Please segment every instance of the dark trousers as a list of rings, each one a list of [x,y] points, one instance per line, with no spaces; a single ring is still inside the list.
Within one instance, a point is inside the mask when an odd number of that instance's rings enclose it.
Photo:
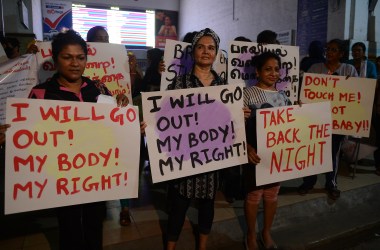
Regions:
[[[59,245],[61,250],[99,250],[103,248],[103,221],[105,213],[105,202],[97,202],[95,203],[90,203],[70,206],[62,207],[56,209],[59,226]]]
[[[340,150],[341,143],[344,138],[344,135],[339,135],[333,134],[332,137],[332,157],[333,171],[325,173],[326,180],[325,184],[325,188],[328,189],[337,188],[337,176],[339,160]],[[313,176],[308,176],[303,178],[303,182],[302,186],[306,189],[312,189],[316,183],[317,179],[317,175],[311,175]]]
[[[184,197],[178,193],[179,192],[172,187],[170,187],[174,190],[171,190],[171,207],[169,211],[168,222],[168,226],[167,237],[168,241],[178,241],[178,239],[184,223],[187,211],[191,203],[192,199]],[[214,216],[214,199],[195,199],[198,203],[198,228],[200,234],[209,234],[211,230],[212,225]]]
[[[241,177],[240,170],[241,166],[237,166],[231,167],[221,170],[222,177],[222,181],[221,185],[223,189],[223,193],[224,193],[226,197],[238,199],[242,197],[242,190]]]
[[[373,123],[375,128],[376,138],[376,142],[377,150],[374,151],[374,155],[375,165],[376,169],[380,171],[380,115],[374,115]]]

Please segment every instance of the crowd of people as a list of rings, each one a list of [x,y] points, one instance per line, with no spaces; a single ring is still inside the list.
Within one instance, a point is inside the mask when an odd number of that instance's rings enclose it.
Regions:
[[[267,249],[276,249],[277,245],[271,235],[271,228],[276,214],[280,182],[261,186],[255,184],[256,166],[261,160],[257,153],[256,110],[269,107],[291,106],[291,102],[283,91],[276,89],[276,83],[280,77],[281,60],[275,53],[265,52],[252,59],[258,81],[256,85],[244,89],[244,106],[242,110],[245,118],[248,164],[219,171],[213,171],[168,181],[168,196],[169,202],[166,249],[170,250],[175,249],[184,223],[187,211],[191,203],[195,200],[198,210],[198,249],[203,250],[207,248],[207,241],[212,227],[214,216],[214,203],[219,183],[223,181],[226,198],[238,198],[240,193],[244,200],[244,207],[247,229],[245,241],[246,249],[258,249],[260,245]],[[93,81],[83,76],[87,60],[87,45],[85,40],[72,29],[55,36],[52,42],[52,57],[56,67],[56,73],[49,81],[35,86],[30,93],[29,98],[39,99],[62,100],[81,102],[95,102],[100,94],[111,95],[106,86],[98,81]],[[319,41],[311,42],[309,50],[309,56],[301,61],[301,70],[305,72],[330,75],[375,78],[380,79],[380,57],[377,58],[376,65],[365,58],[366,46],[361,42],[351,45],[353,59],[346,62],[341,61],[346,48],[340,39],[333,39],[324,45]],[[59,225],[60,249],[102,249],[102,227],[105,214],[105,201],[56,208]],[[186,74],[177,76],[167,90],[193,88],[200,88],[228,84],[212,68],[219,49],[220,38],[213,30],[207,28],[200,31],[188,33],[185,39],[191,44],[194,67]],[[156,91],[160,89],[161,72],[165,70],[165,65],[162,59],[163,51],[157,48],[146,51],[149,64],[144,76],[140,71],[134,53],[128,53],[133,100],[129,100],[124,94],[116,95],[118,106],[125,106],[139,97],[141,91]],[[330,199],[337,200],[340,196],[337,181],[337,175],[341,142],[345,136],[332,134],[332,153],[333,171],[326,173],[325,189]],[[380,95],[377,87],[374,106],[373,119],[376,130],[376,141],[378,148],[374,154],[376,168],[375,173],[380,176],[380,131]],[[108,31],[103,27],[96,26],[88,31],[87,42],[98,42],[109,43]],[[279,44],[276,32],[266,30],[257,35],[257,42],[263,44]],[[131,223],[128,199],[121,199],[120,225],[127,226]],[[305,195],[316,185],[317,175],[304,177],[302,185],[298,189],[299,195]],[[2,42],[8,57],[13,58],[19,56],[19,43],[9,39]],[[256,220],[260,201],[263,200],[264,224],[258,233],[256,230]],[[0,125],[0,143],[4,145],[6,129],[11,125]],[[236,41],[251,41],[244,37],[236,37]],[[142,138],[146,124],[141,122]],[[142,153],[141,161],[147,160],[147,154]],[[228,193],[229,187],[236,188],[233,193]],[[33,48],[32,52],[36,53],[39,49]],[[219,180],[219,173],[224,177]],[[146,151],[143,144],[142,152]],[[230,179],[232,175],[238,177]]]

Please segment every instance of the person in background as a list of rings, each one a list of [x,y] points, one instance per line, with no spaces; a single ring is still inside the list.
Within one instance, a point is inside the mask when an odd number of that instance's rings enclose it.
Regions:
[[[160,89],[161,78],[160,65],[164,52],[158,48],[154,48],[147,51],[147,55],[148,67],[143,78],[143,89],[147,91],[159,91]]]
[[[252,42],[252,40],[243,36],[239,36],[235,38],[234,41],[239,41],[248,42]]]
[[[102,26],[93,26],[87,33],[87,42],[109,43],[109,36],[107,30]],[[121,210],[119,216],[119,224],[122,226],[129,226],[131,223],[131,218],[129,208],[130,204],[129,203],[129,199],[120,199]],[[137,63],[136,58],[133,54],[129,53],[128,54],[130,70],[130,76],[132,89],[136,88],[137,85],[140,86],[140,84],[136,84],[137,81],[141,80],[141,74],[138,73],[137,68]],[[133,97],[133,90],[132,95]]]
[[[261,32],[257,35],[257,37],[256,42],[260,44],[280,44],[278,40],[277,39],[277,33],[273,31],[269,30],[265,30]]]
[[[366,51],[366,47],[364,43],[360,42],[356,42],[351,46],[351,50],[353,59],[348,60],[347,63],[353,65],[358,73],[359,77],[377,79],[377,72],[375,63],[369,61],[365,55]],[[359,159],[358,160],[359,165],[362,165],[366,161]],[[374,106],[373,109],[373,115],[375,115],[376,106]],[[360,141],[360,137],[353,136],[351,137],[356,137]],[[376,122],[372,123],[376,125]],[[375,129],[376,131],[376,127],[375,125]],[[376,103],[375,101],[374,104]]]
[[[83,76],[87,61],[87,44],[75,30],[69,30],[64,33],[59,33],[53,38],[52,45],[52,56],[57,71],[51,79],[46,82],[33,87],[28,98],[38,99],[61,100],[83,102],[97,102],[97,99],[100,94],[111,95],[109,91],[102,82],[95,82]],[[59,227],[59,246],[61,250],[86,249],[102,249],[103,245],[103,222],[105,207],[105,202],[94,202],[90,203],[60,207],[56,209]],[[116,99],[119,106],[126,106],[128,103],[128,99],[124,94],[119,94]]]
[[[380,176],[380,86],[379,88],[380,80],[380,56],[376,58],[377,74],[378,74],[377,81],[377,85],[375,95],[374,108],[373,115],[374,119],[373,120],[373,124],[376,132],[376,144],[377,148],[374,152],[375,168],[375,174],[379,176]]]
[[[22,55],[22,54],[20,51],[20,43],[18,39],[16,38],[10,37],[6,37],[1,39],[1,43],[7,56],[9,59],[13,59],[18,57]],[[30,54],[32,53],[34,54],[38,52],[38,48],[35,44],[35,39],[32,39],[34,40],[27,45],[26,54]]]
[[[194,37],[198,32],[196,31],[192,31],[194,32],[190,32],[186,33],[182,40],[183,42],[192,43],[192,41]]]
[[[3,124],[5,125],[0,125],[0,145],[3,145],[5,142],[6,136],[5,134],[7,130],[10,126],[10,124]]]
[[[164,53],[161,49],[154,48],[147,51],[147,56],[148,66],[146,70],[145,74],[142,80],[141,91],[149,91],[147,92],[156,91],[160,91],[161,83],[161,65],[163,62],[162,58]],[[140,166],[145,174],[150,174],[150,165],[148,152],[147,147],[145,143],[145,137],[142,135],[141,141],[143,142],[140,151]],[[142,117],[142,105],[141,94],[140,96],[134,98],[134,102],[138,105],[141,112],[140,117]]]
[[[315,40],[316,41],[312,41],[309,45],[308,52],[308,56],[303,58],[300,63],[300,70],[303,72],[307,72],[312,65],[316,63],[323,63],[325,62],[325,58],[324,53],[325,55],[324,47],[321,41]]]
[[[360,42],[357,42],[352,45],[351,50],[353,59],[348,60],[347,63],[353,65],[355,68],[360,78],[361,77],[368,78],[377,79],[377,73],[376,66],[373,62],[369,61],[365,55],[366,51],[366,47],[364,43]]]
[[[95,26],[91,28],[90,28],[87,33],[87,42],[96,42],[105,43],[109,43],[109,37],[108,33],[104,27],[102,26]]]
[[[175,249],[181,231],[185,220],[186,213],[193,199],[198,202],[198,216],[199,238],[199,244],[197,249],[201,250],[205,250],[207,244],[208,236],[211,230],[214,216],[214,202],[217,189],[217,171],[212,171],[171,181],[169,184],[169,191],[171,199],[170,204],[170,209],[168,214],[167,245],[167,250]],[[211,67],[216,58],[220,40],[218,36],[213,30],[206,28],[195,35],[192,42],[192,53],[194,61],[194,65],[192,69],[189,73],[177,77],[168,87],[169,90],[178,89],[194,88],[221,85],[226,84]]]
[[[257,216],[260,200],[263,199],[264,205],[264,221],[262,230],[258,235],[260,244],[266,249],[273,249],[277,247],[271,236],[271,229],[277,209],[277,204],[278,194],[280,187],[280,183],[276,183],[260,186],[256,186],[256,164],[260,163],[260,158],[256,153],[257,146],[256,125],[256,110],[264,108],[286,106],[291,105],[291,101],[287,98],[285,92],[276,90],[275,85],[280,76],[280,68],[281,62],[279,57],[275,54],[271,52],[265,52],[260,55],[255,57],[253,61],[259,81],[256,85],[244,89],[244,106],[251,109],[250,117],[246,121],[246,127],[247,147],[249,163],[243,166],[243,170],[244,186],[246,194],[245,198],[244,207],[246,221],[248,228],[246,240],[246,249],[253,250],[259,249],[257,242],[256,225]]]
[[[9,37],[4,37],[6,38],[2,38],[1,43],[7,56],[9,59],[13,59],[18,57],[21,56],[20,49],[20,43],[18,39],[17,38]]]
[[[356,70],[352,65],[341,62],[343,56],[345,52],[345,47],[343,41],[337,39],[333,39],[327,43],[326,48],[326,63],[321,63],[313,64],[308,71],[309,73],[313,73],[331,75],[349,76],[356,77],[358,76]],[[340,197],[340,191],[337,186],[337,176],[341,143],[344,138],[344,135],[334,134],[332,136],[332,157],[333,171],[325,173],[326,179],[325,184],[325,188],[327,192],[330,199],[335,200]],[[316,183],[317,179],[317,175],[313,175],[311,176],[304,177],[302,185],[298,187],[298,193],[301,195],[305,195],[312,189]]]

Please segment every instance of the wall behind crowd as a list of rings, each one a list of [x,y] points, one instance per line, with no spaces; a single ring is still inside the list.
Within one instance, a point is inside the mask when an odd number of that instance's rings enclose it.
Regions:
[[[197,0],[180,0],[180,16],[179,23],[180,37],[183,37],[185,33],[195,30],[199,30],[208,27],[212,28],[221,38],[221,48],[226,50],[230,41],[239,36],[244,36],[256,42],[256,35],[263,30],[268,29],[278,32],[292,29],[296,31],[297,25],[297,4],[298,0],[285,0],[281,1],[275,0],[215,0],[211,1]]]
[[[298,0],[210,0],[206,1],[201,0],[109,0],[72,0],[73,3],[102,6],[117,6],[134,9],[161,9],[179,12],[179,25],[177,30],[180,39],[188,32],[209,27],[215,30],[221,38],[221,48],[226,50],[229,42],[238,36],[244,36],[254,41],[258,33],[266,28],[278,32],[292,30],[297,30],[297,10]],[[368,13],[368,0],[363,1],[345,0],[343,1],[329,1],[327,40],[334,38],[349,40],[351,44],[357,41],[362,41],[367,44],[370,59],[380,55],[380,33],[376,32],[380,26],[380,4],[377,4],[372,13]],[[42,40],[42,25],[41,0],[23,0],[29,12],[29,30],[21,24],[16,0],[2,0],[3,4],[5,33],[36,34],[37,39]]]

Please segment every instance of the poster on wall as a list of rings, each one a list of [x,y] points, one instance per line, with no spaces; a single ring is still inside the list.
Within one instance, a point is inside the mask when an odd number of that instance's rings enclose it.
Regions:
[[[44,41],[52,40],[53,36],[63,30],[70,29],[72,28],[72,3],[68,1],[48,0],[42,0],[42,6],[43,28],[43,37]]]
[[[156,10],[155,20],[155,24],[156,30],[155,29],[156,39],[156,48],[165,48],[166,39],[177,40],[178,40],[177,28],[178,26],[178,12],[174,11],[160,10]]]

